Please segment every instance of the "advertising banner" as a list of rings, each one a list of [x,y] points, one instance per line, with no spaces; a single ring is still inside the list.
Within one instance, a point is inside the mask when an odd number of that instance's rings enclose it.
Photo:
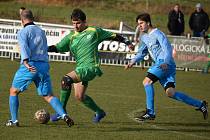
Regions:
[[[19,51],[18,50],[17,45],[17,33],[20,29],[20,27],[15,27],[11,25],[0,25],[0,51],[15,52]]]
[[[99,44],[98,49],[100,54],[100,58],[103,60],[104,59],[112,59],[116,61],[126,61],[132,59],[135,55],[138,50],[138,46],[135,47],[134,51],[130,51],[128,47],[128,46],[123,43],[122,43],[115,41],[104,41]],[[144,59],[145,61],[149,59],[149,58],[147,55]]]
[[[173,48],[174,48],[173,53],[174,58],[176,62],[177,67],[186,68],[198,69],[202,69],[207,63],[207,59],[210,52],[210,46],[209,44],[210,40],[202,38],[192,38],[173,36],[168,36]],[[104,41],[99,44],[98,48],[100,56],[102,62],[112,64],[112,63],[117,64],[124,64],[134,57],[138,49],[137,45],[132,53],[124,43],[120,43],[116,41]],[[5,24],[0,24],[0,51],[5,52],[18,52],[19,48],[17,40],[17,34],[19,30],[23,28],[18,21],[19,25],[13,23]],[[40,23],[36,25],[38,25],[44,30],[47,37],[47,41],[49,46],[57,43],[73,29],[66,26],[52,25]],[[66,61],[70,60],[74,61],[74,59],[68,51],[67,53],[57,54],[53,53],[49,53],[51,60],[57,59],[56,60],[60,59]],[[149,55],[144,58],[145,63],[151,64]],[[125,37],[129,38],[133,35],[123,34]],[[64,55],[65,59],[62,59]],[[67,56],[70,59],[66,59]],[[60,55],[61,57],[57,56]]]
[[[201,69],[205,66],[207,62],[208,56],[210,53],[209,39],[197,38],[191,38],[189,39],[185,37],[169,37],[169,39],[171,43],[174,48],[173,55],[175,59],[178,68],[179,67],[190,68]]]
[[[19,52],[19,48],[17,38],[17,34],[19,30],[23,28],[24,27],[19,26],[7,25],[0,25],[0,51],[15,52]],[[48,26],[41,25],[41,27],[45,32],[47,39],[48,45],[54,45],[60,41],[64,36],[70,33],[70,29],[66,28],[61,28],[57,27],[55,28]]]

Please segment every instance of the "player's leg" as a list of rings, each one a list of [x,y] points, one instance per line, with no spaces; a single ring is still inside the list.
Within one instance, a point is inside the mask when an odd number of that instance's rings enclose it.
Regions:
[[[47,96],[44,96],[44,99],[49,103],[59,116],[61,116],[62,119],[66,122],[69,127],[72,127],[70,126],[74,125],[74,121],[68,116],[64,110],[62,105],[59,99],[51,94]]]
[[[52,89],[50,77],[48,73],[42,72],[44,73],[40,73],[37,75],[39,75],[35,80],[34,78],[34,82],[37,88],[38,95],[42,96],[53,108],[60,116],[64,116],[62,115],[66,114],[58,98],[52,95]],[[47,72],[47,69],[46,70]]]
[[[95,112],[95,115],[93,119],[93,122],[98,123],[96,122],[100,122],[101,119],[105,117],[106,114],[105,113],[94,101],[91,97],[85,94],[86,92],[86,90],[88,86],[88,82],[80,82],[78,83],[74,83],[75,95],[76,99],[80,101],[84,104],[84,106],[88,108],[94,112]]]
[[[65,111],[66,111],[66,106],[71,93],[72,84],[76,82],[80,81],[80,80],[77,76],[75,72],[76,71],[73,71],[69,73],[65,75],[64,75],[61,81],[61,87],[60,96],[60,100],[62,104]]]
[[[62,104],[65,111],[66,111],[66,106],[70,96],[71,92],[72,84],[74,83],[74,79],[76,79],[74,70],[73,72],[70,73],[66,75],[64,75],[61,81],[61,87],[60,96],[60,100]]]
[[[28,71],[26,67],[23,65],[21,65],[19,69],[17,71],[13,79],[12,85],[10,89],[10,93],[9,102],[11,118],[6,124],[6,126],[19,126],[18,117],[19,102],[18,95],[21,91],[22,92],[27,89],[28,85],[31,83],[33,78],[36,74],[37,73],[32,73]]]
[[[192,106],[197,107],[197,110],[200,110],[203,114],[204,119],[207,119],[208,115],[208,110],[207,103],[206,101],[202,101],[191,97],[182,92],[175,91],[175,88],[171,87],[168,87],[166,90],[166,92],[167,96],[178,101],[180,101],[187,104]]]
[[[170,87],[166,89],[166,92],[167,96],[174,99],[185,103],[192,106],[196,107],[200,107],[202,105],[202,101],[199,100],[191,97],[182,92],[175,91],[175,88],[171,87]]]
[[[136,118],[136,119],[141,121],[146,120],[154,120],[155,118],[154,101],[154,89],[153,84],[159,80],[164,74],[165,76],[165,72],[161,69],[159,64],[156,64],[154,65],[148,69],[148,73],[144,80],[143,79],[143,84],[145,89],[146,97],[146,108],[147,108],[145,112],[146,113],[141,116]]]
[[[136,116],[135,119],[139,121],[150,120],[154,120],[155,118],[154,102],[154,89],[153,84],[159,79],[156,76],[151,73],[148,73],[144,80],[143,79],[143,83],[146,95],[146,110],[143,115],[139,116]]]
[[[19,101],[18,97],[19,91],[18,89],[11,87],[10,90],[9,105],[10,109],[11,119],[7,121],[9,122],[6,123],[6,126],[19,126],[18,117]]]
[[[75,71],[73,71],[69,73],[65,75],[64,75],[61,81],[61,86],[60,97],[60,101],[66,113],[66,106],[70,96],[71,92],[72,84],[75,82],[81,81],[80,80],[76,74]],[[61,117],[59,114],[55,113],[56,114],[51,115],[51,118],[50,116],[51,121],[57,121],[62,118]]]
[[[204,118],[205,119],[207,118],[208,114],[207,106],[205,101],[202,101],[191,97],[182,92],[179,92],[175,90],[175,73],[176,75],[175,69],[171,69],[170,71],[169,69],[169,74],[167,74],[167,77],[160,80],[161,85],[163,86],[167,95],[167,96],[171,98],[182,102],[187,104],[198,108],[198,109],[203,108],[204,108],[202,112],[203,112]]]
[[[46,63],[40,63],[38,68],[39,72],[34,80],[35,86],[36,84],[37,90],[39,95],[44,97],[44,98],[52,107],[59,116],[66,122],[69,127],[73,125],[75,125],[74,124],[73,120],[68,117],[61,103],[57,97],[53,96],[52,92],[52,88],[50,76],[48,72],[49,70],[48,66],[50,66]]]

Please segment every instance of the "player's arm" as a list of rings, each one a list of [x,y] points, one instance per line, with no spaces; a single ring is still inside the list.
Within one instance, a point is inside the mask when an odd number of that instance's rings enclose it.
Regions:
[[[166,64],[170,64],[170,62],[173,56],[172,57],[173,49],[173,48],[170,43],[168,39],[165,34],[161,32],[162,33],[157,34],[157,39],[160,44],[160,46],[161,46],[164,53],[163,52],[164,56],[163,55],[164,58],[164,63]]]
[[[96,28],[97,30],[98,37],[99,41],[110,40],[117,41],[127,44],[125,45],[129,45],[128,46],[132,51],[134,48],[134,47],[131,42],[127,39],[118,34],[110,32],[111,31],[106,31],[101,28]]]
[[[134,47],[131,41],[119,34],[113,34],[113,36],[109,38],[110,40],[117,41],[121,42],[125,44],[129,47],[130,50],[134,50]]]
[[[161,46],[164,53],[162,54],[164,54],[163,59],[164,61],[160,66],[161,69],[166,70],[168,69],[168,64],[169,66],[172,58],[173,60],[173,54],[172,56],[173,52],[173,48],[170,43],[168,39],[164,33],[159,33],[161,34],[158,34],[157,38]]]
[[[134,58],[132,59],[131,60],[128,64],[128,65],[125,66],[125,70],[126,69],[132,68],[135,63],[138,62],[142,61],[147,54],[148,54],[148,50],[146,44],[145,45],[142,41],[139,47],[138,51]]]
[[[27,37],[27,35],[21,32],[20,34],[19,32],[17,36],[20,47],[20,51],[22,63],[28,70],[32,72],[36,72],[36,68],[28,64],[28,61],[30,57],[31,51],[28,46]]]
[[[69,51],[70,39],[70,34],[66,36],[58,43],[59,44],[49,46],[48,48],[48,52],[57,52],[55,53],[62,52],[68,52]]]

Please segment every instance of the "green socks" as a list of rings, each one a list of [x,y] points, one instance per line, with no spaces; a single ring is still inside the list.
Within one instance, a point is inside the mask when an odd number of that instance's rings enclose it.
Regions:
[[[85,94],[85,98],[82,102],[85,106],[95,112],[100,114],[100,113],[104,111],[98,107],[91,97],[90,97],[86,95]]]
[[[61,90],[60,93],[60,101],[66,113],[66,107],[69,97],[71,93],[71,90]]]
[[[100,113],[104,111],[98,107],[91,97],[87,96],[88,95],[85,95],[85,99],[82,101],[81,102],[88,108],[97,113]],[[61,90],[60,95],[60,101],[66,113],[66,106],[71,93],[71,91],[69,90]]]

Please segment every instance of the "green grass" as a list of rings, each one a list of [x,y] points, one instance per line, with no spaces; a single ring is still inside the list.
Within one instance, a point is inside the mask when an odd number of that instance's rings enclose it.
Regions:
[[[41,97],[37,96],[34,85],[30,86],[30,88],[19,96],[20,102],[19,119],[21,127],[19,128],[8,128],[3,125],[9,116],[9,108],[8,104],[9,90],[13,76],[19,65],[19,61],[11,61],[7,59],[0,58],[0,74],[0,139],[3,140],[46,140],[54,139],[59,140],[69,139],[74,140],[80,139],[87,140],[121,140],[136,139],[175,140],[199,140],[210,139],[210,123],[209,119],[204,121],[200,112],[196,112],[193,108],[186,105],[170,99],[164,95],[164,90],[157,84],[155,84],[155,103],[157,116],[155,121],[142,123],[138,123],[132,120],[132,115],[137,111],[143,110],[145,107],[145,95],[142,83],[146,70],[141,70],[140,68],[136,68],[126,71],[122,67],[106,66],[102,66],[104,74],[101,78],[97,78],[89,83],[89,87],[87,93],[89,95],[107,112],[107,117],[98,124],[93,124],[91,121],[93,113],[84,107],[77,101],[74,98],[72,93],[67,109],[71,115],[75,122],[75,126],[68,128],[62,120],[56,123],[49,122],[47,125],[39,125],[33,118],[34,113],[39,109],[44,108],[53,113],[51,108]],[[177,89],[183,91],[196,98],[210,100],[210,85],[210,74],[204,75],[198,72],[189,72],[177,71]],[[65,63],[51,62],[51,76],[55,95],[58,96],[61,77],[66,73],[72,70],[75,65],[71,63]]]

